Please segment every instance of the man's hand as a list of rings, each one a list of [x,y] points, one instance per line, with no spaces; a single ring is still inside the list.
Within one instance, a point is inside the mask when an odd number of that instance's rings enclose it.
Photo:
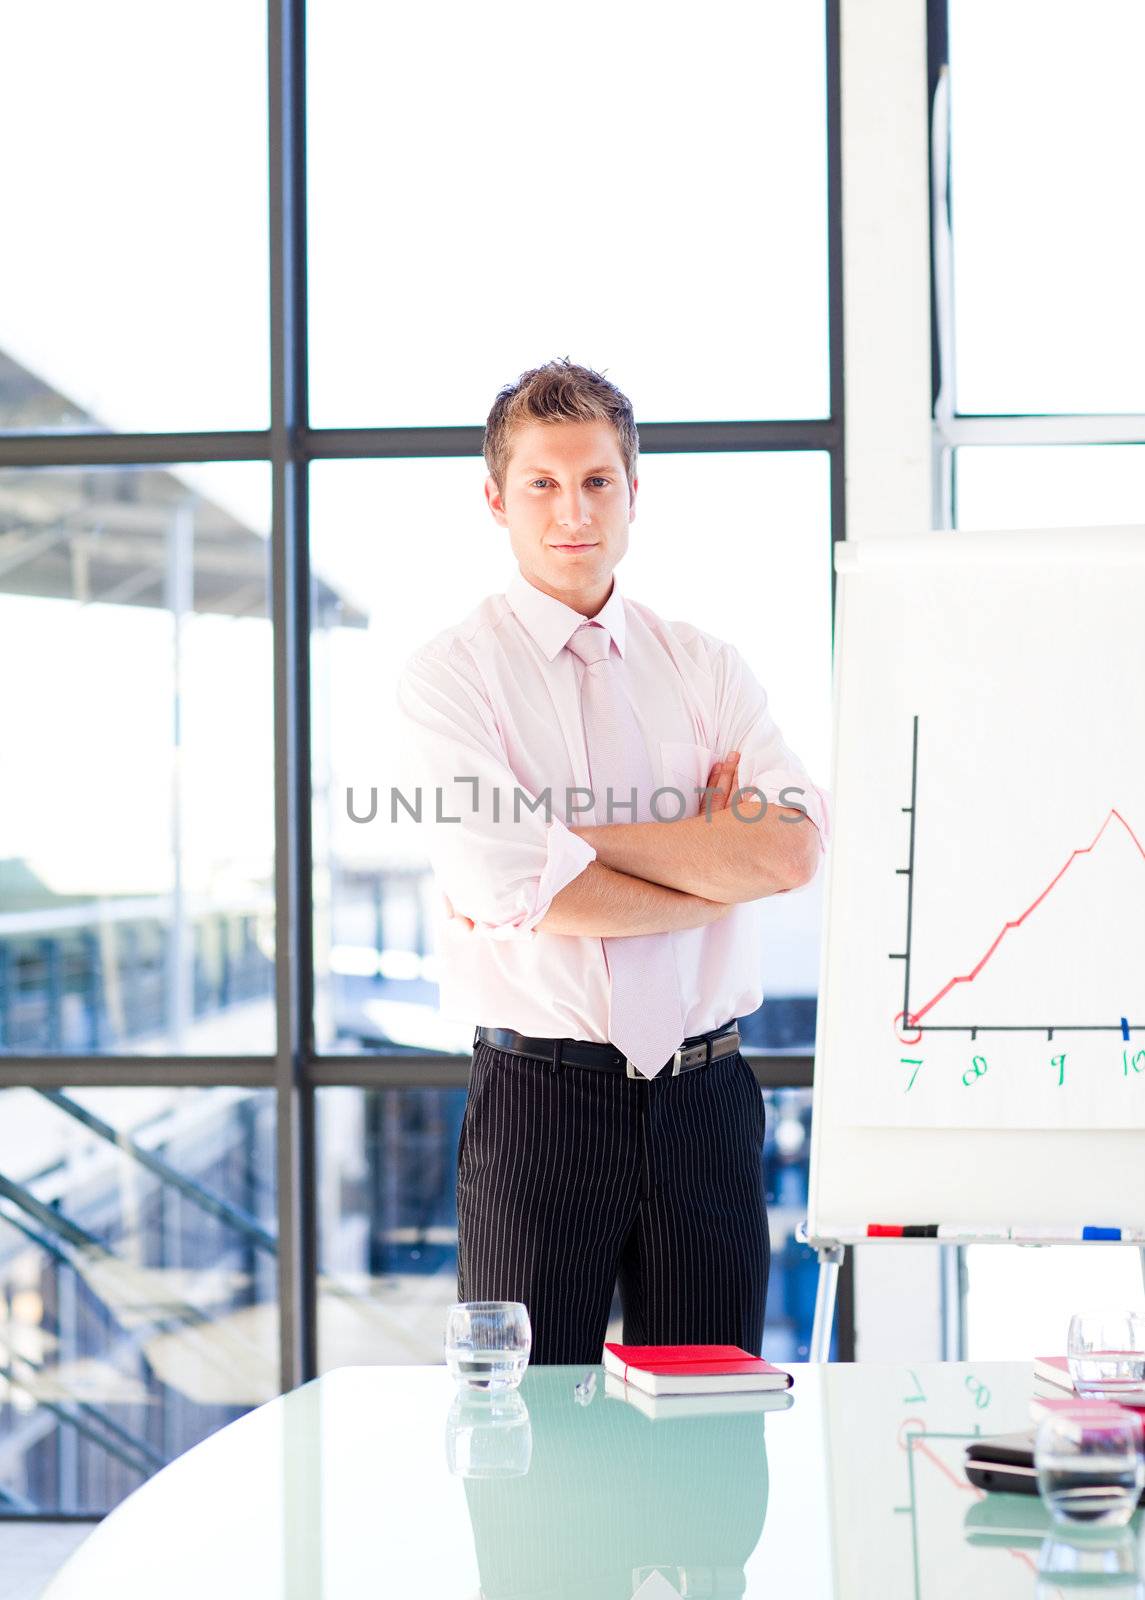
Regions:
[[[461,924],[467,931],[472,931],[476,925],[473,920],[455,911],[447,895],[442,890],[442,896],[445,906],[447,917]]]
[[[740,755],[740,751],[733,751],[728,755],[714,763],[706,783],[706,789],[716,791],[712,794],[705,793],[702,799],[702,809],[705,814],[728,808],[735,780]]]
[[[599,865],[706,900],[734,904],[785,892],[810,880],[818,863],[819,838],[803,807],[771,805],[762,795],[736,788],[740,751],[734,751],[713,763],[696,817],[572,828],[573,832],[595,848]],[[803,834],[793,838],[791,824],[804,822]]]

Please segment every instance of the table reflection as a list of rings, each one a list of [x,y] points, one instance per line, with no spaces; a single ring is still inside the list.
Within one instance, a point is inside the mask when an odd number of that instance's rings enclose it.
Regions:
[[[775,1397],[747,1396],[705,1398],[635,1396],[614,1380],[597,1384],[586,1401],[569,1369],[537,1367],[508,1415],[503,1404],[486,1402],[486,1416],[466,1397],[452,1408],[447,1426],[447,1456],[452,1471],[463,1477],[484,1600],[671,1600],[671,1596],[742,1596],[746,1593],[745,1564],[761,1538],[767,1510],[768,1474],[763,1424]],[[522,1410],[527,1414],[528,1448],[521,1441]]]

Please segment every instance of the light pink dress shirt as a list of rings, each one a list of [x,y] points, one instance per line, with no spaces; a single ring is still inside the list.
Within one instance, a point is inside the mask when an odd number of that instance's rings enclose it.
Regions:
[[[396,693],[403,737],[400,789],[411,800],[420,787],[423,835],[438,884],[455,909],[476,922],[472,930],[448,915],[442,898],[437,932],[441,1012],[446,1018],[541,1036],[607,1042],[609,979],[601,937],[551,934],[537,929],[554,896],[593,860],[597,852],[569,828],[595,824],[580,702],[581,661],[563,647],[585,618],[517,573],[504,594],[489,595],[461,622],[440,632],[406,661]],[[829,801],[784,741],[768,710],[766,694],[734,647],[686,622],[666,622],[647,607],[621,595],[614,573],[612,593],[595,619],[608,628],[623,663],[626,684],[660,784],[682,791],[688,802],[682,816],[698,816],[712,761],[738,748],[738,781],[785,805],[802,805],[819,830],[821,854],[829,832]],[[688,1038],[755,1011],[763,999],[760,901],[745,901],[712,925],[656,935],[671,942],[677,966]],[[664,818],[675,817],[681,802],[667,795],[658,804]],[[618,807],[614,820],[621,825],[633,817]]]

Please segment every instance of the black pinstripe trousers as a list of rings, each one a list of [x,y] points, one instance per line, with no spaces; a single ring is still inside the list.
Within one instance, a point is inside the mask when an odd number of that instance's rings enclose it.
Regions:
[[[624,1343],[732,1343],[760,1352],[770,1255],[763,1177],[764,1105],[756,1078],[740,1052],[678,1076],[651,1079],[516,1055],[478,1041],[473,1049],[469,1093],[458,1142],[458,1299],[517,1300],[527,1305],[533,1332],[531,1363],[599,1363],[615,1287],[620,1286]]]

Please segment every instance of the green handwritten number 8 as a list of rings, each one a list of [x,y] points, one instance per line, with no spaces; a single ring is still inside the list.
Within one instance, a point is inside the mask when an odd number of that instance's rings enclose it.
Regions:
[[[983,1056],[974,1056],[972,1068],[962,1074],[962,1081],[965,1086],[970,1086],[988,1070],[988,1064]]]
[[[970,1373],[965,1380],[965,1385],[974,1398],[975,1404],[978,1408],[983,1409],[989,1406],[991,1398],[991,1393],[988,1387]]]

